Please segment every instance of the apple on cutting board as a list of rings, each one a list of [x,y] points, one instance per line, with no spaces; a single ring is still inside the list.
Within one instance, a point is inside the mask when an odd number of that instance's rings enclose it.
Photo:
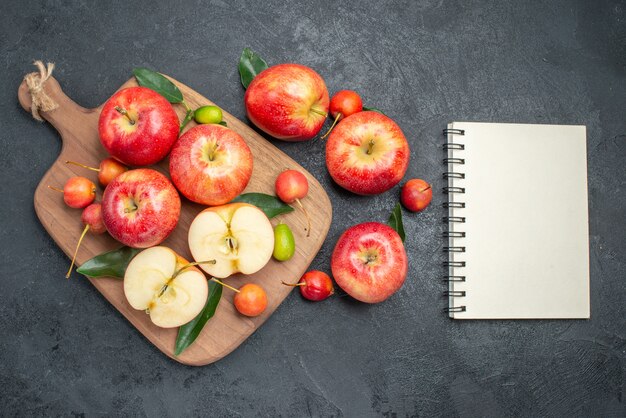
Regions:
[[[100,115],[98,127],[100,140],[105,149],[114,157],[125,164],[133,166],[145,166],[154,164],[161,160],[169,153],[171,148],[178,137],[180,125],[178,117],[171,104],[160,94],[146,87],[129,87],[119,91],[110,98],[105,104]]]
[[[206,278],[200,270],[169,248],[161,246],[156,246],[142,251],[131,260],[127,267],[124,278],[124,293],[129,303],[134,309],[145,310],[149,313],[151,321],[159,327],[168,328],[176,327],[186,324],[197,316],[205,305],[208,295],[208,286]]]
[[[190,200],[202,204],[212,206],[226,204],[240,194],[246,187],[252,175],[253,165],[253,157],[249,147],[241,136],[229,128],[215,124],[207,124],[194,127],[181,136],[171,151],[169,168],[172,181],[180,192]]]
[[[107,230],[112,237],[124,244],[136,248],[145,248],[157,245],[164,241],[177,225],[181,208],[181,202],[178,193],[170,181],[162,174],[152,169],[143,168],[127,171],[117,176],[105,189],[102,201],[102,217]]]
[[[265,213],[255,206],[245,203],[233,203],[225,205],[208,208],[198,214],[189,227],[188,237],[189,247],[195,261],[216,260],[216,264],[203,264],[199,266],[210,275],[219,278],[226,278],[235,273],[252,274],[263,268],[269,262],[274,250],[274,232],[271,224]]]

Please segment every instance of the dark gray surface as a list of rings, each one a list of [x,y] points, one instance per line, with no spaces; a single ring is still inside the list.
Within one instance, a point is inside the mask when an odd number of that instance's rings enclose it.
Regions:
[[[1,65],[0,117],[3,135],[0,152],[1,237],[0,375],[2,415],[84,415],[343,416],[624,416],[626,412],[626,288],[625,284],[626,158],[626,4],[622,1],[361,2],[354,4],[309,1],[297,6],[276,0],[260,2],[162,2],[28,2],[4,1],[0,15]],[[130,74],[133,66],[147,66],[171,75],[210,98],[239,118],[246,117],[236,67],[239,54],[246,45],[259,52],[269,63],[296,62],[314,67],[325,79],[331,93],[345,87],[358,90],[368,105],[384,109],[402,128],[411,142],[411,164],[406,178],[423,177],[441,188],[441,129],[451,120],[585,124],[588,128],[588,151],[592,319],[587,321],[489,321],[453,322],[442,314],[441,254],[439,192],[425,214],[404,216],[411,274],[400,292],[385,303],[370,307],[339,296],[320,304],[305,303],[295,291],[263,327],[232,354],[214,365],[194,369],[172,362],[152,346],[80,276],[64,280],[68,260],[39,224],[31,204],[34,188],[60,151],[60,140],[51,126],[36,123],[17,103],[16,91],[33,58],[57,62],[56,76],[68,95],[87,108],[103,103]],[[325,169],[323,144],[317,140],[299,144],[274,143],[313,173],[325,185],[334,205],[334,218],[328,238],[311,267],[327,271],[334,242],[346,227],[367,220],[385,221],[397,198],[398,189],[369,199],[354,196],[335,187]],[[532,202],[533,184],[524,192]]]

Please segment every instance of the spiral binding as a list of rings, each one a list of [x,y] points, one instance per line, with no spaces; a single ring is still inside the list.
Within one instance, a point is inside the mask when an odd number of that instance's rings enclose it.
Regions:
[[[456,282],[466,282],[466,275],[454,275],[450,274],[450,268],[460,269],[466,266],[466,261],[452,261],[448,260],[443,262],[443,267],[448,271],[443,277],[443,281],[447,283]],[[460,166],[465,164],[465,159],[449,155],[443,159],[443,164],[450,168],[451,165]],[[465,187],[450,186],[450,182],[442,191],[444,195],[461,194],[465,193]],[[447,152],[451,150],[455,152],[464,150],[466,145],[454,142],[446,142],[443,146],[443,150]],[[458,179],[465,179],[465,173],[455,170],[453,171],[447,171],[443,173],[443,180]],[[466,232],[449,230],[442,233],[442,237],[448,241],[451,238],[466,238]],[[453,245],[448,245],[443,247],[444,254],[457,253],[465,253],[465,246]],[[453,223],[465,223],[466,218],[462,216],[443,216],[442,221],[450,226]],[[462,298],[466,296],[466,291],[461,291],[447,290],[442,293],[445,298]],[[449,201],[442,204],[442,207],[446,209],[461,209],[465,208],[465,202]],[[454,135],[465,136],[465,131],[460,129],[444,129],[442,134],[446,137]],[[457,313],[466,311],[466,305],[444,308],[444,312],[449,313]]]

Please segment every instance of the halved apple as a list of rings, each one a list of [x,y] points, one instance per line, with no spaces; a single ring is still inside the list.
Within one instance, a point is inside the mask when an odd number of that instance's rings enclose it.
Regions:
[[[159,246],[146,249],[133,258],[127,267],[124,278],[124,292],[129,303],[135,309],[147,311],[153,323],[159,327],[168,328],[176,327],[186,324],[197,316],[206,304],[208,293],[208,286],[206,276],[196,266],[188,266],[189,262],[168,247]]]
[[[195,260],[203,260],[216,259],[216,264],[199,265],[202,269],[212,276],[219,278],[225,278],[235,273],[254,274],[265,266],[272,256],[274,244],[274,235],[272,226],[265,213],[255,206],[245,203],[232,203],[225,205],[208,208],[196,216],[189,228],[188,240],[191,252]]]

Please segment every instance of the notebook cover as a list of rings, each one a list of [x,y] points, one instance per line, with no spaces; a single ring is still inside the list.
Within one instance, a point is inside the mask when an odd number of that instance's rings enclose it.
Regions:
[[[449,275],[466,277],[464,282],[450,282],[449,307],[465,307],[464,312],[451,312],[450,316],[457,319],[590,318],[586,127],[580,126],[476,123],[470,122],[453,122],[448,128],[464,130],[464,135],[449,135],[448,141],[464,144],[464,150],[448,150],[448,157],[463,158],[464,164],[449,164],[448,171],[464,173],[464,178],[450,178],[448,186],[464,188],[464,194],[449,194],[450,201],[465,202],[465,208],[451,208],[449,215],[464,218],[464,222],[451,222],[449,230],[466,232],[464,238],[449,238],[449,247],[463,247],[464,251],[449,253],[449,261],[465,261],[465,267],[450,267]]]

